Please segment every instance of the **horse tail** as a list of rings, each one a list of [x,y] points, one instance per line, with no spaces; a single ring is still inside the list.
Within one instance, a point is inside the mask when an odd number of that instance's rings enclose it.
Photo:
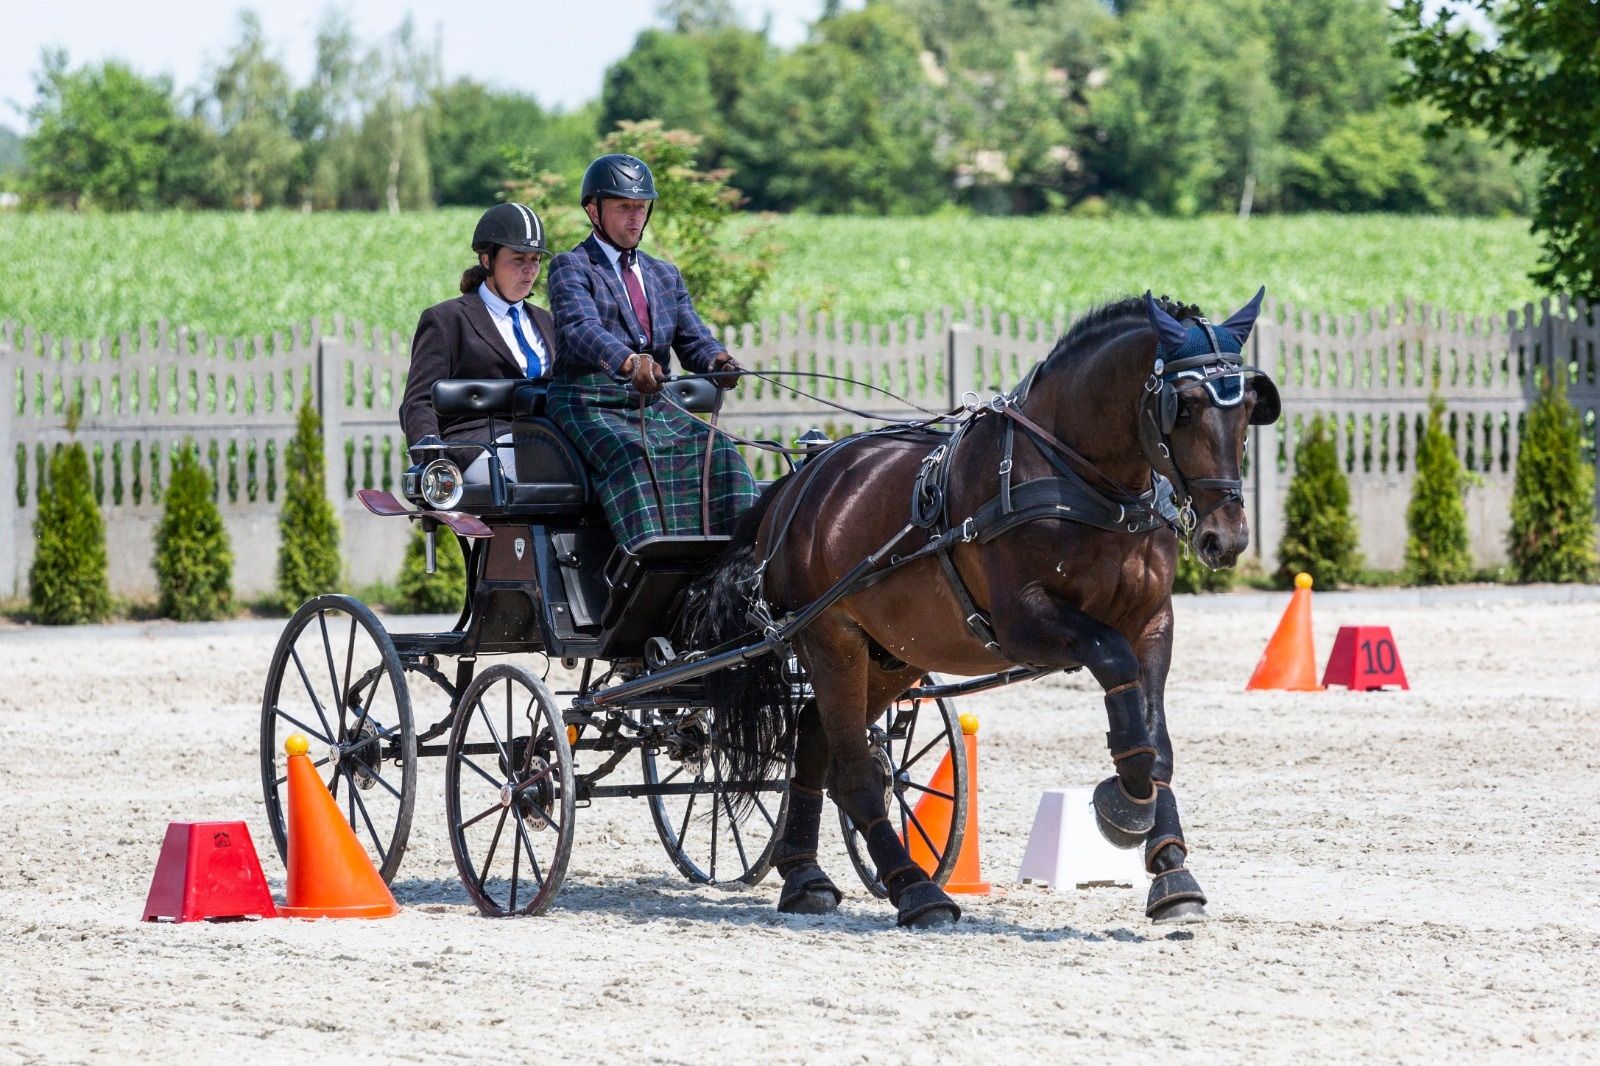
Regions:
[[[705,683],[708,701],[714,712],[712,738],[724,764],[726,780],[741,782],[763,781],[788,762],[792,753],[799,707],[792,694],[792,682],[785,668],[788,655],[781,651],[760,656],[741,666],[721,669],[707,676]],[[723,555],[687,587],[674,629],[673,644],[681,651],[708,651],[736,641],[753,644],[761,635],[749,615],[757,596],[756,540],[762,519],[788,477],[769,486],[741,518]],[[741,815],[753,802],[753,793],[740,793],[729,798]]]

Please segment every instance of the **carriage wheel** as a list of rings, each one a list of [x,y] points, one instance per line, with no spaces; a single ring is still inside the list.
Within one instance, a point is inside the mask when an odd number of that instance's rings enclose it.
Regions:
[[[562,713],[546,686],[523,668],[499,664],[480,674],[463,694],[451,731],[445,769],[445,802],[452,849],[463,884],[483,915],[494,917],[545,912],[563,882],[573,839],[575,792],[572,757]]]
[[[647,797],[654,825],[672,863],[687,878],[694,883],[756,885],[766,876],[787,809],[789,768],[781,765],[770,778],[756,783],[749,804],[739,804],[738,786],[726,777],[725,757],[710,743],[710,712],[667,712],[677,715],[672,741],[665,749],[642,749],[643,780],[647,785],[687,786],[708,790]],[[652,712],[651,725],[661,721],[659,712]]]
[[[934,867],[929,876],[942,886],[953,871],[961,845],[966,821],[968,768],[961,727],[953,704],[943,699],[931,700],[918,696],[915,687],[904,694],[868,727],[872,754],[882,773],[887,811],[915,859],[919,854],[931,857]],[[847,850],[860,879],[874,895],[885,899],[888,893],[877,877],[863,837],[841,807],[838,814]],[[936,770],[948,757],[950,766],[951,792],[929,787]],[[942,812],[927,809],[942,805]],[[919,804],[928,804],[920,814]]]
[[[316,768],[385,881],[391,881],[401,864],[413,817],[417,753],[409,693],[394,645],[376,616],[356,599],[341,595],[324,595],[308,601],[292,616],[275,649],[263,695],[260,761],[267,817],[280,856],[287,862],[287,764],[282,742],[295,731],[307,735]]]

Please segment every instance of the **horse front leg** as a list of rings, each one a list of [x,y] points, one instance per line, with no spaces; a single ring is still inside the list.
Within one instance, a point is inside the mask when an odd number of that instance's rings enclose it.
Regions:
[[[1172,618],[1170,604],[1141,639],[1139,653],[1144,669],[1143,681],[1147,697],[1147,720],[1156,751],[1153,776],[1156,793],[1155,820],[1145,837],[1144,862],[1152,881],[1147,898],[1146,916],[1160,925],[1204,921],[1206,897],[1192,873],[1185,867],[1188,852],[1176,798],[1172,786],[1174,766],[1173,752],[1165,714],[1164,691],[1171,660]]]
[[[1158,753],[1150,729],[1143,671],[1139,657],[1125,636],[1070,606],[1051,600],[1038,599],[1008,618],[998,637],[1009,659],[1036,665],[1087,668],[1103,689],[1108,723],[1106,738],[1115,771],[1094,790],[1094,805],[1101,833],[1116,846],[1127,849],[1138,847],[1156,823],[1157,799],[1153,773]]]

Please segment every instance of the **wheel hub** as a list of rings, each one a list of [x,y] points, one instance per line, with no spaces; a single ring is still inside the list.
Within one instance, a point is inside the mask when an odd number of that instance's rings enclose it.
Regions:
[[[519,789],[514,789],[509,785],[505,786],[505,791],[515,795],[520,800],[518,804],[524,825],[530,830],[539,831],[548,827],[550,823],[540,810],[549,811],[553,805],[555,793],[549,762],[544,757],[534,756],[530,759],[525,781],[534,777],[540,777],[539,781]],[[510,800],[503,798],[503,803],[508,804]]]
[[[341,753],[335,759],[349,758],[353,765],[350,773],[357,787],[363,790],[370,790],[377,784],[382,760],[381,743],[377,726],[369,718],[362,721],[360,729],[347,737]]]
[[[903,775],[896,775],[888,750],[889,737],[880,729],[874,726],[870,732],[870,744],[871,758],[878,771],[883,788],[885,812],[892,812],[895,792],[904,787],[900,779]]]

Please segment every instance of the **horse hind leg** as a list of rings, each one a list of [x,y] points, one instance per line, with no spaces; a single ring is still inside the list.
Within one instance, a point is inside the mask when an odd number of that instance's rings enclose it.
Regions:
[[[818,864],[817,850],[828,759],[828,748],[816,704],[810,701],[802,710],[798,721],[794,772],[791,778],[787,814],[774,855],[774,866],[783,880],[778,905],[779,912],[794,914],[826,914],[836,910],[843,895]]]
[[[918,677],[920,671],[913,668],[887,673],[872,664],[865,634],[849,620],[824,614],[802,638],[801,643],[832,760],[831,796],[863,834],[878,876],[897,911],[897,923],[905,928],[928,929],[956,922],[961,910],[913,860],[888,818],[882,769],[872,755],[867,726],[872,711],[883,708]]]

